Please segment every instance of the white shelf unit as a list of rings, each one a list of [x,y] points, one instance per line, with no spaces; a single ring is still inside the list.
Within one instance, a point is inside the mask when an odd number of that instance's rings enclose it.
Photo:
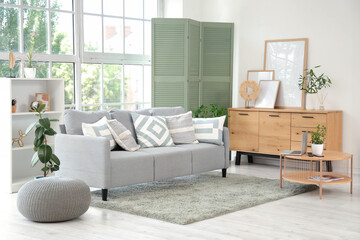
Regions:
[[[60,121],[51,123],[55,131],[60,132],[58,124],[63,122],[64,100],[64,83],[63,79],[38,79],[16,78],[0,78],[5,94],[0,97],[6,106],[10,106],[5,112],[4,116],[1,120],[5,133],[0,142],[2,151],[5,152],[4,156],[7,163],[1,174],[3,178],[1,182],[4,186],[3,189],[7,192],[17,192],[21,186],[35,177],[42,174],[41,170],[42,166],[38,164],[33,168],[29,165],[34,152],[33,150],[34,130],[29,133],[23,140],[24,146],[20,148],[17,142],[12,145],[12,138],[19,137],[18,130],[25,131],[29,124],[39,119],[34,112],[29,112],[30,108],[30,103],[35,100],[35,93],[49,93],[50,97],[50,111],[44,113],[44,117],[60,119]],[[17,99],[17,109],[16,113],[12,113],[10,103],[13,98]],[[54,137],[48,139],[49,145],[54,146]]]

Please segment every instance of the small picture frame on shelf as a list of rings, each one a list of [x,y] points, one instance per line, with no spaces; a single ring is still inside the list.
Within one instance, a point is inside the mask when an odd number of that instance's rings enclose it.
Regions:
[[[255,108],[273,108],[275,107],[275,103],[277,99],[278,92],[280,84],[280,80],[260,80],[259,87],[259,93],[258,97],[255,102]]]
[[[45,110],[46,112],[50,111],[50,97],[49,93],[36,93],[35,96],[35,101],[41,102],[42,103],[46,105]]]

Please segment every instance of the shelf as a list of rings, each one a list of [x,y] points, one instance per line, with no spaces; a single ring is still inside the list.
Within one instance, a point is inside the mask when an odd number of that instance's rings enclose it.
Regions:
[[[15,112],[17,113],[12,113],[12,116],[19,116],[34,115],[38,113],[34,112]],[[47,112],[41,113],[45,115],[56,114],[61,114],[64,112],[62,111],[49,111]]]
[[[288,172],[283,174],[282,177],[284,180],[288,180],[288,181],[306,184],[320,185],[320,181],[312,180],[308,177],[315,176],[313,177],[320,176],[320,172],[302,171],[298,171],[296,172]],[[331,172],[323,172],[323,175],[331,175],[335,177],[343,178],[343,179],[331,181],[329,182],[322,182],[322,185],[328,185],[343,184],[351,182],[351,178],[348,176]]]
[[[15,151],[20,151],[32,149],[31,150],[35,147],[32,145],[26,145],[22,147],[16,146],[17,147],[12,147],[12,150]],[[54,147],[54,143],[48,143],[48,145],[51,145],[49,146]],[[16,144],[18,143],[13,143]]]

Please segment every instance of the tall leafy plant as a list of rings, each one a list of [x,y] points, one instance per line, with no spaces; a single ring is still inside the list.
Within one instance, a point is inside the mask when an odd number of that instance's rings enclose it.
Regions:
[[[323,73],[320,75],[316,75],[314,71],[315,68],[319,68],[321,66],[319,65],[314,67],[314,69],[307,69],[305,75],[300,75],[300,79],[298,84],[300,89],[300,90],[304,90],[305,92],[310,94],[314,94],[318,93],[321,89],[329,87],[332,83],[331,79]]]
[[[36,107],[33,107],[33,110],[37,112],[35,115],[39,117],[39,120],[32,123],[26,130],[25,134],[28,134],[35,127],[34,151],[35,151],[31,161],[31,167],[34,167],[39,161],[45,166],[40,170],[43,171],[43,176],[46,177],[50,172],[59,171],[60,161],[56,155],[54,154],[52,149],[50,145],[48,145],[48,136],[53,136],[57,134],[55,130],[51,128],[51,122],[59,120],[55,119],[44,118],[42,114],[46,106],[45,104],[41,104]]]
[[[226,121],[224,125],[227,126],[227,117],[229,117],[229,115],[227,113],[227,108],[223,107],[220,107],[216,104],[210,104],[210,106],[206,106],[202,105],[197,109],[193,111],[193,117],[196,118],[208,118],[224,116],[225,114],[226,118]]]

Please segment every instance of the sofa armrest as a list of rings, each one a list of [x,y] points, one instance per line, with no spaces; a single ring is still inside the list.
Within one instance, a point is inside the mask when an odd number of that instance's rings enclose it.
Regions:
[[[229,167],[229,156],[230,152],[229,147],[230,146],[229,139],[229,129],[226,127],[224,127],[223,132],[223,139],[225,151],[225,168]]]
[[[107,139],[100,137],[93,137],[78,135],[57,134],[55,138],[55,152],[61,162],[60,169],[56,174],[63,177],[67,177],[79,179],[85,181],[90,187],[94,187],[108,189],[111,185],[111,179],[110,145]]]

